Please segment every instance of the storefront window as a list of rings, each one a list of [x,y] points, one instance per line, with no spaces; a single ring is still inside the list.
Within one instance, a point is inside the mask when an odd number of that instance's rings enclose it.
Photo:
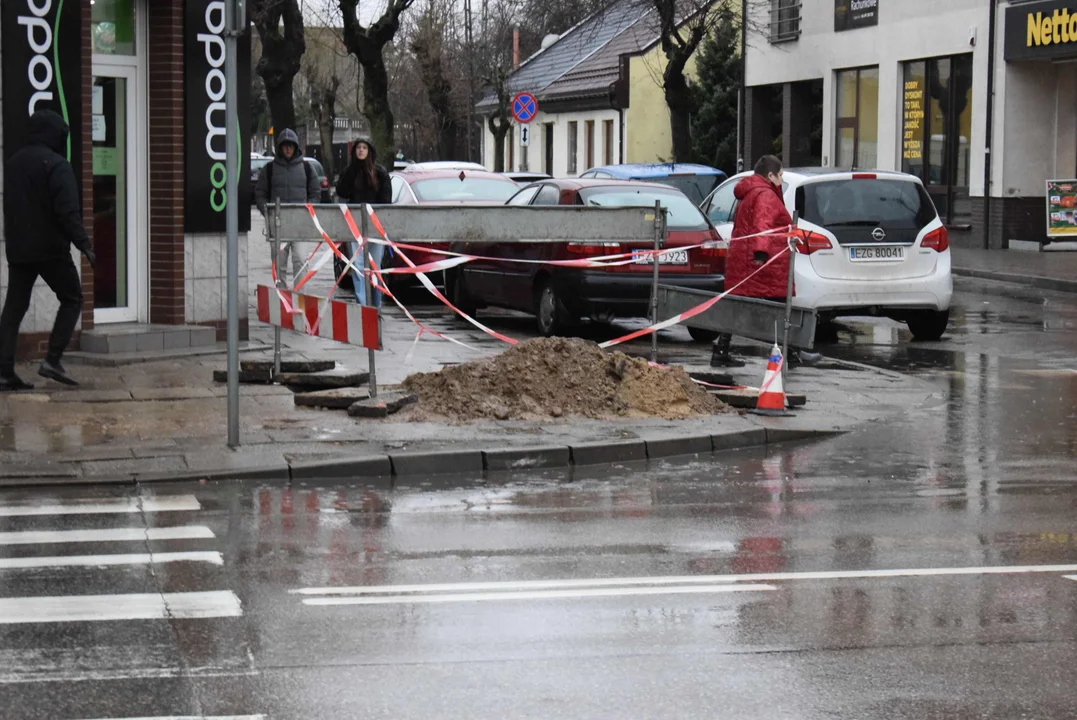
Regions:
[[[135,39],[135,0],[95,0],[91,6],[91,33],[94,53],[98,54],[131,56],[136,54]]]
[[[837,101],[835,159],[834,166],[840,168],[874,168],[877,164],[878,124],[878,100],[879,82],[878,67],[841,71],[836,74]]]
[[[960,55],[909,62],[904,65],[902,155],[902,171],[917,175],[924,182],[944,218],[949,222],[956,222],[955,215],[968,214],[960,208],[968,195],[972,115],[972,55]]]

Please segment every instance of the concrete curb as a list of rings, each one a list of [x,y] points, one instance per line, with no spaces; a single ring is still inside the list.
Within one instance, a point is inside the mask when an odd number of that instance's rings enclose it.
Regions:
[[[1070,293],[1077,293],[1077,281],[1022,274],[963,268],[952,268],[952,274],[956,276],[1011,283],[1046,290]]]
[[[19,488],[45,486],[215,481],[275,481],[362,480],[379,487],[392,488],[399,483],[432,476],[469,474],[476,475],[524,469],[560,468],[658,460],[761,447],[796,441],[817,440],[840,435],[846,431],[758,427],[708,435],[692,435],[680,438],[645,438],[604,442],[479,450],[442,450],[339,457],[316,461],[280,462],[257,468],[203,471],[185,470],[181,471],[125,474],[121,476],[33,476],[0,478],[0,488]]]

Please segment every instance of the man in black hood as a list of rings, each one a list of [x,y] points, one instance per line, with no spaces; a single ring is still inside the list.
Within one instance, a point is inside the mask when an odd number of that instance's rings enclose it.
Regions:
[[[38,371],[41,376],[69,385],[79,384],[62,368],[61,359],[79,320],[83,302],[80,276],[69,250],[73,244],[95,267],[95,257],[83,224],[78,187],[73,169],[65,156],[69,128],[60,115],[50,109],[34,112],[29,121],[29,144],[14,154],[6,164],[4,178],[4,209],[6,252],[9,268],[9,281],[5,303],[0,318],[0,392],[33,388],[14,373],[16,343],[20,325],[29,307],[35,282],[40,276],[55,294],[60,303],[45,358]]]

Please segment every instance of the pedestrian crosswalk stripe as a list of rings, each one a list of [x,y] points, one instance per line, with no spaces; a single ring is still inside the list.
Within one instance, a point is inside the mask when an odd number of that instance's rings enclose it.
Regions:
[[[126,554],[80,555],[41,557],[0,558],[0,570],[57,567],[103,567],[112,566],[162,564],[176,562],[199,562],[223,566],[223,558],[220,552],[204,551],[184,551],[176,552]]]
[[[201,510],[201,505],[193,495],[178,495],[146,498],[131,497],[102,500],[80,500],[67,503],[59,503],[44,505],[0,505],[0,517],[99,514],[124,514],[188,511]]]
[[[240,599],[232,591],[208,591],[204,592],[160,593],[104,595],[80,595],[0,598],[0,624],[52,623],[149,619],[198,619],[236,617],[242,616]]]
[[[776,586],[764,584],[730,584],[684,586],[585,588],[578,589],[467,593],[414,595],[344,596],[313,598],[304,599],[303,604],[313,606],[353,605],[419,604],[462,602],[561,599],[605,597],[705,594],[719,594],[778,590]]]
[[[257,714],[259,715],[225,716],[209,716],[205,715],[193,716],[164,716],[140,718],[124,718],[102,719],[103,720],[265,720],[265,715]]]
[[[213,531],[204,526],[179,526],[175,527],[146,528],[140,527],[88,530],[63,530],[8,532],[0,533],[0,546],[84,543],[129,542],[211,539],[215,538]]]

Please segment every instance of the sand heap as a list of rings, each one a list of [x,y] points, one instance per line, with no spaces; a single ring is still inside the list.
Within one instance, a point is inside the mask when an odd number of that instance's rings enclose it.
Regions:
[[[696,385],[682,368],[665,369],[650,366],[647,361],[618,353],[607,353],[592,342],[579,339],[552,338],[529,340],[512,347],[495,357],[444,368],[440,372],[416,374],[405,379],[404,386],[420,398],[416,414],[426,417],[441,417],[453,420],[499,419],[537,419],[577,415],[590,418],[649,417],[677,419],[729,412],[730,408]]]

